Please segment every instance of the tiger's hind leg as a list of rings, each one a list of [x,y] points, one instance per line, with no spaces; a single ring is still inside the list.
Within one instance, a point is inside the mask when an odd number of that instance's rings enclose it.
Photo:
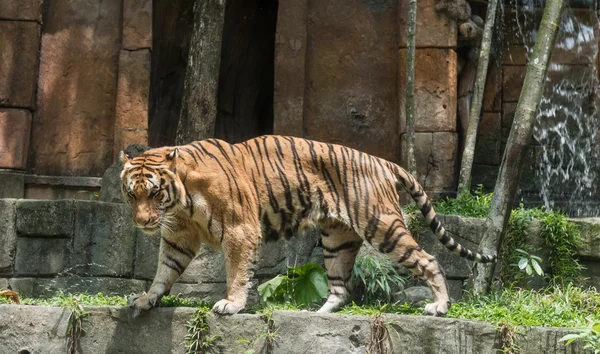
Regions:
[[[379,217],[380,222],[374,236],[366,238],[372,245],[381,252],[387,254],[393,261],[401,264],[407,268],[416,276],[426,281],[432,291],[434,302],[426,305],[425,312],[427,315],[442,316],[447,313],[451,305],[449,296],[447,283],[441,267],[438,263],[435,257],[422,250],[413,238],[404,223],[401,215],[397,214],[388,214]]]
[[[355,259],[363,242],[359,235],[351,229],[340,226],[325,228],[322,233],[322,242],[325,267],[327,272],[329,289],[330,293],[326,302],[318,311],[321,313],[333,312],[339,309],[347,303],[351,296],[352,282],[351,284],[352,271]]]

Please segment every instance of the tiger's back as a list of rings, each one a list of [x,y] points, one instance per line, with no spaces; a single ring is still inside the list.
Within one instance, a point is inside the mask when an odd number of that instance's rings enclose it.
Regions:
[[[172,208],[161,213],[169,226],[162,228],[162,239],[166,244],[155,282],[167,289],[182,272],[202,241],[223,249],[226,258],[228,297],[215,305],[214,310],[221,313],[235,313],[245,306],[248,287],[253,271],[251,267],[261,240],[268,241],[291,237],[306,225],[315,225],[321,228],[325,265],[329,279],[330,295],[321,312],[338,310],[350,296],[352,266],[359,249],[365,240],[428,282],[433,292],[435,302],[425,307],[428,314],[443,315],[450,306],[446,282],[437,261],[419,247],[410,234],[403,220],[399,198],[399,188],[406,188],[440,241],[450,250],[471,260],[482,262],[494,261],[494,257],[480,255],[463,248],[446,233],[419,183],[402,168],[390,162],[344,146],[317,142],[298,138],[278,136],[262,136],[242,143],[232,145],[214,138],[175,148],[164,148],[149,151],[135,162],[143,168],[152,154],[171,156],[169,167],[174,180],[178,178],[184,188],[165,187],[169,200],[178,200]],[[125,196],[127,187],[136,184],[127,179],[127,165],[123,175]],[[163,263],[165,275],[159,277]],[[168,273],[174,267],[176,275]],[[140,183],[151,187],[151,182]]]

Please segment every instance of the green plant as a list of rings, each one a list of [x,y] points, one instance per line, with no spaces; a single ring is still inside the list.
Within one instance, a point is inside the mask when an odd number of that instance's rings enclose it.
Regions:
[[[447,198],[434,203],[434,208],[437,213],[449,215],[460,215],[470,217],[486,217],[488,213],[493,193],[484,194],[483,190],[483,186],[479,185],[472,193],[465,193],[460,195],[456,198]]]
[[[521,353],[521,349],[517,343],[517,338],[519,334],[519,328],[514,325],[504,323],[500,323],[498,327],[498,331],[501,344],[501,352],[507,354],[516,354]]]
[[[221,337],[217,335],[209,336],[208,314],[211,308],[204,306],[200,306],[196,311],[192,320],[188,321],[186,325],[188,332],[185,339],[186,343],[186,354],[203,353],[210,353],[214,352],[216,343]]]
[[[83,321],[89,317],[89,313],[83,308],[83,305],[78,296],[68,295],[61,293],[56,296],[56,304],[70,311],[66,332],[66,335],[68,339],[67,344],[67,354],[73,354],[77,353],[77,344],[79,339],[84,332],[82,327]]]
[[[364,287],[363,301],[367,304],[372,304],[377,303],[383,300],[389,303],[391,299],[392,291],[405,284],[406,279],[400,276],[388,258],[380,258],[368,256],[356,258],[353,270],[353,283],[355,287],[359,284]]]
[[[534,272],[539,276],[543,276],[544,272],[540,265],[542,260],[541,258],[531,254],[524,250],[516,248],[515,251],[521,254],[517,264],[511,264],[511,266],[517,266],[520,270],[525,272],[528,276],[532,276]]]
[[[573,342],[577,340],[582,340],[584,344],[584,349],[593,349],[595,354],[600,353],[600,321],[594,321],[588,320],[589,324],[588,326],[581,329],[579,333],[566,335],[559,340],[561,342],[566,342],[565,346],[569,345]]]
[[[258,290],[263,301],[267,304],[280,303],[289,300],[293,303],[302,306],[309,306],[314,302],[318,301],[327,297],[328,291],[328,285],[326,272],[318,265],[313,263],[309,263],[302,266],[294,267],[288,267],[288,275],[279,275],[274,278],[259,285]]]
[[[244,339],[238,339],[237,342],[240,343],[247,343],[247,348],[244,354],[253,354],[257,352],[255,348],[260,347],[261,341],[265,341],[263,347],[266,346],[266,352],[268,353],[272,352],[273,344],[278,332],[278,328],[274,330],[274,325],[273,316],[274,308],[270,306],[256,312],[261,315],[261,319],[265,321],[265,325],[259,332],[256,338],[252,340]]]

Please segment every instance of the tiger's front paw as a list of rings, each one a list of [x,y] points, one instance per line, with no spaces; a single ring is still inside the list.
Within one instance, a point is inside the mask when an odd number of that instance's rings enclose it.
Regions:
[[[237,313],[245,308],[245,304],[241,302],[235,301],[231,301],[227,299],[222,299],[215,304],[212,309],[213,312],[222,315],[232,315]]]
[[[432,303],[426,305],[425,308],[425,314],[427,315],[438,316],[443,316],[449,311],[450,305],[451,305],[449,301],[440,301]]]
[[[136,294],[128,297],[128,306],[134,309],[133,318],[137,317],[142,311],[148,310],[152,308],[157,306],[160,299],[156,294],[152,293],[146,294]]]

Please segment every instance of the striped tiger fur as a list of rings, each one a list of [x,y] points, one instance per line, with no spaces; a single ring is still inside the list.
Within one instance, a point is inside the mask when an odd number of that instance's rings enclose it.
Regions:
[[[132,159],[121,152],[120,158],[125,165],[121,175],[123,196],[131,205],[134,224],[148,235],[160,231],[161,239],[158,268],[155,278],[148,292],[130,297],[130,304],[138,312],[153,307],[184,271],[204,242],[224,252],[227,272],[227,297],[214,305],[213,312],[232,315],[245,307],[257,251],[261,241],[272,241],[290,237],[306,226],[318,226],[322,231],[322,243],[330,293],[320,312],[335,311],[345,304],[349,297],[351,274],[356,255],[365,240],[427,282],[432,290],[434,301],[426,306],[425,312],[430,315],[444,315],[450,307],[447,282],[436,259],[421,249],[412,237],[403,220],[399,194],[400,188],[407,189],[440,242],[457,255],[481,263],[494,262],[497,257],[478,254],[467,249],[450,237],[438,219],[422,187],[413,176],[396,164],[343,146],[284,136],[261,136],[236,145],[213,139],[199,141],[183,146],[151,149]]]

